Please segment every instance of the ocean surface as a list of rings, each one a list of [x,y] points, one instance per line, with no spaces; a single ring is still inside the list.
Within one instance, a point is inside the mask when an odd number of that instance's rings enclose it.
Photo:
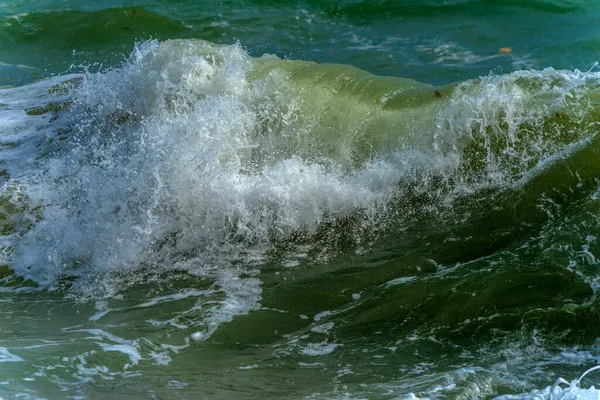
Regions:
[[[221,1],[0,1],[0,399],[547,399],[598,399],[600,351],[600,89],[600,3],[591,0]]]

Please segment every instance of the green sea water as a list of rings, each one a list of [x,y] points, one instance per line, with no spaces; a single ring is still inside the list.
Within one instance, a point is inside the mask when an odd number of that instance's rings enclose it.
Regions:
[[[245,1],[0,1],[0,399],[56,399],[416,399],[552,399],[597,398],[598,374],[576,379],[600,362],[600,313],[596,292],[599,287],[600,215],[600,74],[596,68],[600,43],[597,2],[581,0],[498,0],[293,2]]]

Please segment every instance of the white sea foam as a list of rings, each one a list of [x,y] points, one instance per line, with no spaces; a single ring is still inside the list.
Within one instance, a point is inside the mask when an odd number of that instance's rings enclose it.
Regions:
[[[321,325],[318,325],[312,328],[311,329],[312,332],[321,333],[327,333],[333,328],[335,324],[333,322],[329,322]]]
[[[596,400],[600,399],[600,391],[593,386],[586,388],[581,388],[580,383],[583,378],[591,372],[600,369],[600,365],[586,370],[579,378],[569,382],[563,378],[558,378],[554,384],[541,390],[534,390],[529,393],[525,393],[517,395],[505,395],[494,398],[496,400],[580,400]]]
[[[22,358],[11,353],[8,349],[0,347],[0,363],[9,362],[19,362],[24,361]]]
[[[310,343],[308,344],[300,350],[302,354],[310,356],[320,356],[329,354],[334,351],[336,347],[343,346],[342,344],[330,343],[325,342],[323,343]]]

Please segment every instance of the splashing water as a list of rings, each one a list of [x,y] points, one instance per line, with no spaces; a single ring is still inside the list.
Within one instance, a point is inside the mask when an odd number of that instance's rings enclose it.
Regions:
[[[545,69],[492,76],[438,88],[405,79],[378,77],[352,67],[280,59],[270,55],[252,59],[240,45],[222,46],[195,40],[141,42],[123,65],[103,72],[64,76],[0,91],[2,183],[0,217],[2,256],[0,292],[7,295],[3,314],[15,318],[14,336],[0,343],[0,362],[14,366],[8,381],[13,394],[25,392],[19,376],[35,380],[38,392],[57,390],[84,397],[107,381],[133,382],[143,388],[145,376],[160,375],[159,395],[208,390],[194,379],[197,368],[208,375],[217,371],[244,386],[275,372],[288,375],[293,398],[387,397],[494,396],[499,386],[522,382],[509,392],[530,390],[523,385],[543,382],[544,367],[520,375],[522,365],[560,362],[551,357],[570,346],[553,344],[569,335],[562,327],[595,320],[596,254],[595,228],[597,153],[599,73]],[[548,329],[548,351],[534,334],[536,351],[508,346],[500,356],[496,342],[523,326],[524,332]],[[565,379],[539,392],[499,398],[566,398],[598,394],[578,386],[585,374],[564,389]],[[586,210],[581,221],[555,218],[574,203]],[[35,336],[26,326],[34,318],[42,318],[49,334]],[[62,350],[33,366],[35,348]],[[164,382],[168,368],[195,371]],[[581,342],[595,335],[587,322]],[[519,359],[506,368],[499,357]],[[431,363],[432,353],[450,356]],[[277,388],[267,387],[274,398],[281,398]],[[227,385],[217,379],[211,388]],[[19,318],[18,307],[28,310]]]
[[[558,378],[556,382],[553,385],[542,390],[535,390],[528,394],[516,395],[507,395],[496,397],[497,400],[571,400],[579,399],[584,400],[595,400],[600,398],[600,391],[591,386],[591,387],[583,390],[580,386],[581,380],[588,374],[593,371],[600,369],[600,366],[590,368],[586,371],[578,378],[569,383],[568,381],[563,378]],[[562,384],[568,385],[568,387],[564,388],[560,386]]]

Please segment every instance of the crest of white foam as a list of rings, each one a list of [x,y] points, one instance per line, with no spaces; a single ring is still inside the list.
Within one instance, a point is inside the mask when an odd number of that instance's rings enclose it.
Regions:
[[[508,75],[491,75],[476,81],[468,81],[461,84],[455,89],[447,106],[438,112],[433,147],[442,154],[461,158],[460,163],[469,167],[470,171],[459,178],[467,181],[473,190],[472,172],[476,172],[479,184],[506,185],[524,176],[533,168],[542,164],[553,162],[552,157],[570,145],[594,134],[596,123],[587,118],[594,104],[590,96],[591,91],[600,88],[600,73],[563,70],[559,71],[549,68],[542,71],[518,71]]]
[[[0,363],[9,362],[17,362],[24,361],[22,358],[12,354],[6,349],[0,347]]]
[[[580,383],[583,378],[591,372],[595,371],[600,369],[600,365],[589,369],[582,374],[579,378],[569,382],[563,378],[558,378],[556,382],[553,385],[541,390],[535,390],[531,392],[517,395],[507,395],[496,397],[495,400],[580,400],[596,400],[600,399],[600,391],[593,386],[586,388],[580,388]],[[567,385],[564,387],[560,385]]]

